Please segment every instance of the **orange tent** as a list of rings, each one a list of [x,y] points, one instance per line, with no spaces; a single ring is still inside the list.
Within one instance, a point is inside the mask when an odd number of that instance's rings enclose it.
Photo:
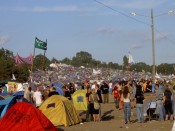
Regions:
[[[41,111],[36,108],[30,104],[25,102],[18,102],[8,110],[8,111],[3,117],[0,121],[0,131],[18,131],[16,130],[23,131],[57,131],[56,127],[47,119],[47,117],[42,114]]]

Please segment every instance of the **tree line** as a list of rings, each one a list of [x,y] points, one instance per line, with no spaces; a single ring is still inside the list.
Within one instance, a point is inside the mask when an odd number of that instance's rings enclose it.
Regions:
[[[123,64],[121,65],[117,63],[109,62],[109,63],[101,61],[94,59],[90,53],[83,51],[79,51],[81,52],[77,52],[75,56],[72,57],[72,59],[67,58],[67,57],[61,60],[57,60],[57,59],[53,57],[50,61],[47,57],[45,57],[41,54],[35,56],[34,61],[33,67],[33,71],[40,70],[50,70],[50,69],[49,65],[52,63],[62,63],[76,67],[85,66],[83,67],[96,68],[106,68],[116,70],[127,70],[139,72],[152,72],[152,65],[149,65],[143,62],[139,62],[132,65],[129,65],[128,61],[128,57],[125,55],[123,58]],[[0,50],[0,80],[9,80],[12,78],[12,74],[14,74],[18,82],[25,82],[28,80],[30,73],[31,69],[31,65],[29,65],[23,64],[18,66],[15,64],[14,55],[12,51],[3,48],[1,49]],[[170,74],[174,74],[175,70],[175,64],[162,63],[162,64],[156,66],[156,70],[158,74],[159,73],[166,75]]]

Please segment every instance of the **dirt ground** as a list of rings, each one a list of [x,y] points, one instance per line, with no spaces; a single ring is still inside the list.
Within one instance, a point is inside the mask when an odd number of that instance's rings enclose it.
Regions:
[[[116,110],[113,102],[113,98],[114,97],[110,96],[110,100],[109,104],[101,104],[102,116],[102,121],[98,122],[83,122],[83,124],[79,124],[68,127],[62,127],[64,126],[58,127],[58,131],[171,131],[173,124],[173,122],[167,121],[162,122],[155,119],[153,120],[147,121],[144,123],[137,123],[136,120],[136,110],[134,109],[132,109],[131,114],[131,123],[129,124],[124,124],[123,110]],[[82,117],[85,118],[85,115]]]

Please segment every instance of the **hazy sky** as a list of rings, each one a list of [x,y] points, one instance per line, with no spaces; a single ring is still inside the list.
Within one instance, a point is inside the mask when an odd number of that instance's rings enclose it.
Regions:
[[[24,57],[26,57],[33,53],[35,36],[44,41],[47,39],[48,44],[48,48],[46,55],[50,60],[54,57],[60,60],[66,57],[71,58],[76,55],[77,52],[82,51],[90,52],[94,59],[109,62],[111,61],[117,63],[122,64],[123,56],[131,52],[132,55],[135,62],[145,62],[148,64],[152,64],[151,28],[151,8],[153,8],[154,12],[155,38],[156,64],[165,63],[175,63],[175,18],[175,14],[171,15],[167,15],[169,10],[175,9],[175,0],[97,0],[100,2],[104,3],[107,7],[93,0],[0,0],[0,48],[4,48],[13,51],[16,56],[17,53]],[[134,17],[129,15],[133,10],[137,15]],[[36,49],[36,54],[44,53],[42,50]]]

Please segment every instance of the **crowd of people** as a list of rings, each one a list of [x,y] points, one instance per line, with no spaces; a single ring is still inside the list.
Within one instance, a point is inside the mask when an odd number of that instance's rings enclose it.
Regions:
[[[175,110],[174,112],[175,106],[175,86],[174,86],[169,83],[164,83],[161,81],[157,81],[154,85],[151,80],[144,81],[146,80],[142,80],[138,81],[119,81],[114,84],[113,82],[112,87],[112,92],[110,89],[111,81],[107,84],[104,80],[100,85],[95,81],[93,85],[87,87],[87,92],[86,96],[88,104],[88,108],[86,120],[88,121],[93,119],[95,121],[100,121],[101,119],[101,108],[96,108],[96,103],[98,102],[99,104],[103,103],[104,104],[109,102],[109,94],[113,94],[115,106],[117,110],[123,110],[124,114],[125,125],[126,124],[131,123],[131,109],[136,108],[137,120],[138,123],[144,123],[146,119],[145,120],[144,113],[144,100],[147,99],[147,95],[151,93],[155,98],[156,105],[155,110],[156,117],[157,117],[159,121],[162,121],[173,120],[175,116]],[[152,117],[150,116],[149,116],[148,112],[146,112],[149,117]]]

